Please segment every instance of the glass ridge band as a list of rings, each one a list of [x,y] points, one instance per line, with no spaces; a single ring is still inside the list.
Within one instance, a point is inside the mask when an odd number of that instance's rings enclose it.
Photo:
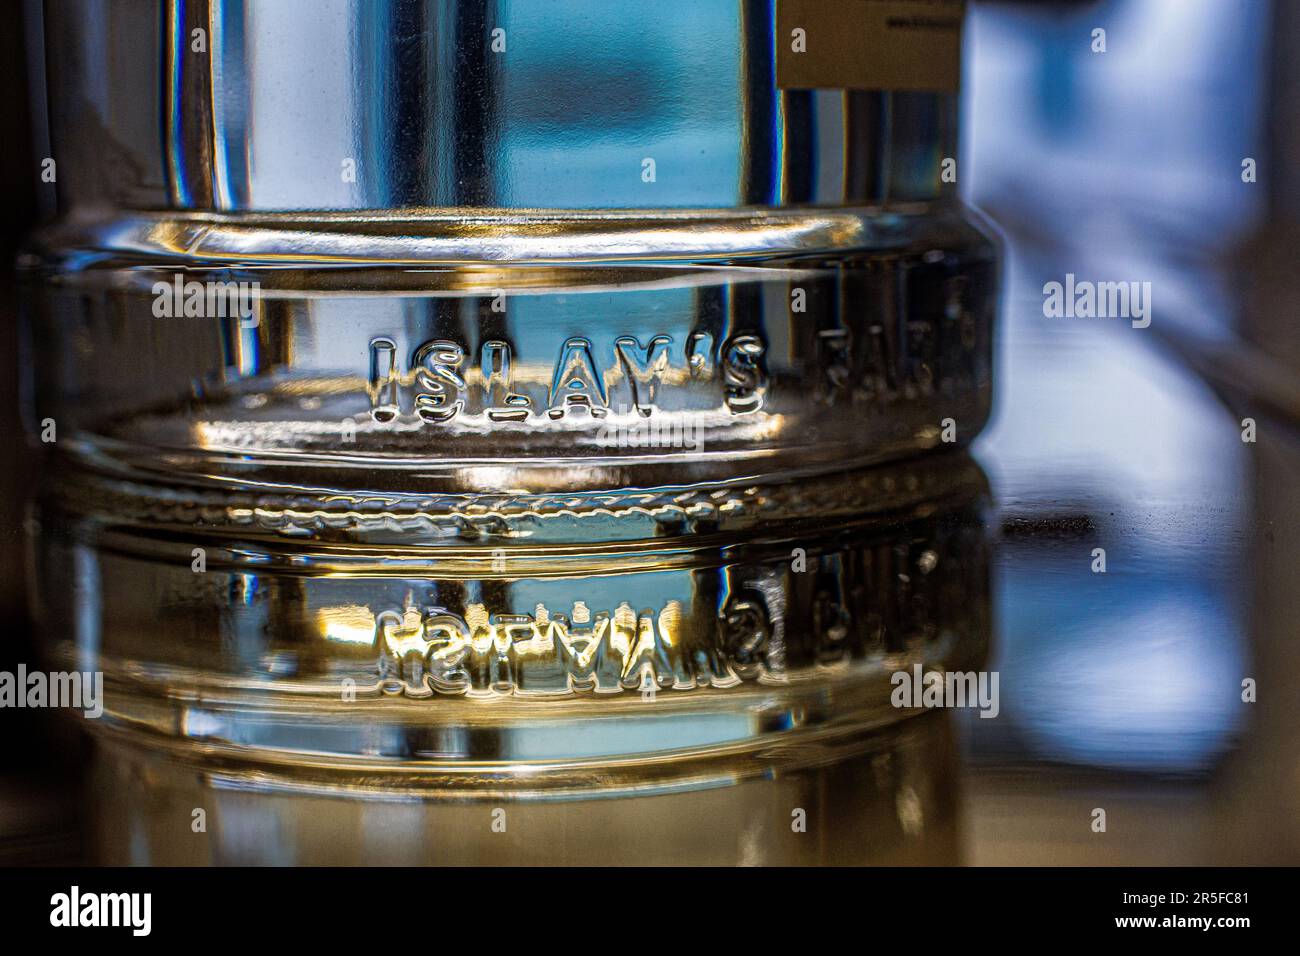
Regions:
[[[161,218],[148,243],[110,247],[120,236],[112,222],[74,229],[65,224],[40,238],[24,263],[37,312],[36,350],[64,361],[36,365],[34,386],[38,413],[64,423],[87,454],[129,470],[165,460],[175,477],[217,475],[302,485],[325,483],[308,475],[328,467],[340,491],[421,491],[409,478],[456,463],[478,466],[483,493],[512,489],[492,484],[492,467],[507,463],[527,491],[596,489],[587,468],[603,468],[615,488],[666,483],[656,469],[688,465],[697,482],[844,468],[972,440],[987,419],[991,399],[995,248],[957,206],[940,206],[909,215],[892,214],[872,227],[874,247],[764,251],[763,228],[731,239],[730,260],[476,262],[419,261],[415,242],[405,263],[374,267],[330,258],[315,231],[278,234],[250,224],[242,236],[264,235],[263,259],[237,265],[238,245],[223,252],[208,241],[200,261],[184,255],[159,265]],[[149,376],[118,374],[139,363],[145,341],[153,361]],[[227,289],[247,289],[242,313],[220,299]],[[790,215],[747,219],[780,231]],[[533,458],[550,462],[525,480],[521,466]],[[594,241],[580,220],[568,230],[581,242]],[[689,238],[693,218],[669,220]],[[377,234],[369,221],[349,241]],[[443,229],[440,218],[419,228]]]

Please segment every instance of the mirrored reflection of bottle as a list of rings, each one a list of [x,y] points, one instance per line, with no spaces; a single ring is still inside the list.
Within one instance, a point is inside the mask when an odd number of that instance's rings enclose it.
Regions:
[[[43,501],[38,581],[81,581],[69,602],[47,587],[41,603],[52,656],[106,671],[106,713],[91,730],[102,735],[97,841],[104,860],[172,862],[383,862],[580,861],[601,842],[593,821],[620,839],[600,850],[604,862],[935,862],[956,852],[955,756],[946,713],[921,715],[891,699],[896,673],[978,671],[988,650],[989,602],[984,478],[972,461],[959,454],[783,484],[679,492],[657,505],[647,495],[532,498],[491,517],[502,543],[534,531],[530,546],[468,547],[456,537],[416,547],[400,546],[406,523],[434,526],[466,520],[451,501],[396,502],[381,516],[338,505],[320,539],[284,536],[279,505],[264,497],[254,526],[240,508],[222,510],[175,498],[147,536],[129,526],[138,509],[158,506],[123,489],[111,500],[70,485]],[[210,828],[186,841],[171,837],[176,807],[203,807]],[[514,821],[516,838],[489,842],[496,831],[463,827],[500,807]],[[190,548],[206,540],[204,571],[195,573]],[[428,842],[418,834],[461,834]]]
[[[126,3],[51,8],[44,29],[60,218],[36,236],[24,261],[32,350],[28,395],[35,422],[57,422],[35,544],[39,612],[51,657],[104,670],[108,695],[100,747],[104,858],[185,862],[487,862],[613,854],[606,862],[650,862],[693,846],[702,862],[833,862],[946,859],[953,844],[950,741],[941,714],[906,720],[888,699],[894,669],[977,666],[987,641],[987,562],[982,533],[983,475],[959,452],[907,461],[907,455],[967,445],[988,417],[997,264],[992,241],[954,194],[959,2],[876,21],[877,5],[707,2],[669,10],[639,3],[404,2]],[[412,844],[402,827],[455,831],[499,808],[510,819],[498,843]],[[184,847],[161,838],[176,807],[207,807],[215,824]],[[572,809],[622,837],[621,852],[576,831]],[[733,834],[708,829],[722,818],[747,821]]]

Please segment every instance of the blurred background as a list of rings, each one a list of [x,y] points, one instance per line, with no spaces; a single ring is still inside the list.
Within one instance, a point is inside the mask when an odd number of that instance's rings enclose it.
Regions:
[[[1300,586],[1295,524],[1300,512],[1300,335],[1298,327],[1300,223],[1300,5],[1286,0],[1124,0],[1064,3],[975,1],[967,6],[961,183],[968,200],[998,223],[1007,242],[995,420],[974,449],[993,485],[997,514],[994,657],[988,667],[1001,673],[1001,715],[993,721],[962,712],[964,861],[976,864],[1300,864]],[[77,804],[80,745],[37,711],[0,710],[0,863],[76,862],[83,852]],[[24,597],[23,501],[36,477],[19,425],[19,334],[12,271],[0,281],[1,430],[9,450],[0,493],[0,671],[35,660]],[[2,257],[7,266],[43,208],[40,131],[32,132],[26,43],[16,29],[2,38],[5,129]],[[1071,273],[1082,279],[1151,282],[1153,322],[1142,330],[1125,321],[1044,318],[1043,285]],[[1092,832],[1093,808],[1106,809],[1107,833]],[[1106,549],[1106,574],[1092,572],[1096,547]],[[1242,701],[1242,680],[1257,683],[1257,701]],[[1245,417],[1256,422],[1256,442],[1241,440]],[[1244,161],[1253,160],[1254,181],[1243,181]],[[1095,51],[1097,30],[1105,30],[1105,52]]]
[[[976,448],[994,484],[1002,535],[996,551],[996,647],[991,667],[1002,673],[1003,713],[998,720],[967,720],[969,858],[976,863],[1218,864],[1300,862],[1300,770],[1295,531],[1299,471],[1295,239],[1300,167],[1296,162],[1300,4],[1230,0],[1131,0],[1097,4],[974,4],[969,25],[966,116],[969,198],[1001,225],[1008,246],[997,417]],[[1044,318],[1043,286],[1070,273],[1082,279],[1152,282],[1153,322],[1143,330],[1123,321]],[[1086,824],[1097,806],[1107,811],[1107,834],[1094,834]],[[1107,573],[1092,573],[1093,548],[1106,549]],[[1256,443],[1241,440],[1246,416],[1258,423]],[[1246,677],[1258,684],[1257,703],[1241,701]],[[1105,30],[1106,52],[1092,50],[1097,29]],[[1247,159],[1255,161],[1256,182],[1242,181]]]

